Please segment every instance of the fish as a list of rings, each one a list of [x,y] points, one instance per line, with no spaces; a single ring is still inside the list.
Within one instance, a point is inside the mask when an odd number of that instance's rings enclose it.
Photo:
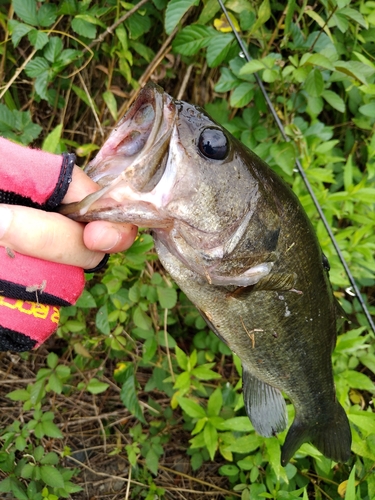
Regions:
[[[147,84],[124,117],[113,130],[86,172],[102,188],[78,203],[62,206],[60,212],[77,221],[103,220],[127,222],[152,229],[156,251],[163,266],[181,289],[195,305],[211,329],[241,359],[244,403],[246,412],[256,432],[265,437],[275,436],[287,428],[288,422],[284,393],[295,408],[295,416],[282,446],[281,462],[285,467],[304,442],[310,442],[325,456],[337,462],[345,462],[350,458],[351,432],[345,411],[336,398],[331,357],[336,342],[338,309],[329,279],[329,264],[322,252],[312,225],[297,197],[286,183],[263,161],[216,122],[201,108],[173,98],[156,85]]]

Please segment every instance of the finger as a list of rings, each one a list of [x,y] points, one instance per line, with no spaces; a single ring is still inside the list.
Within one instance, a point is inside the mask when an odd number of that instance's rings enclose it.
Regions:
[[[127,250],[132,244],[137,234],[137,227],[131,224],[125,223],[114,223],[103,221],[93,221],[85,226],[83,235],[85,246],[91,250],[99,250],[111,253]]]
[[[27,207],[11,205],[0,205],[0,245],[14,250],[20,253],[50,261],[72,265],[88,269],[96,267],[104,256],[104,252],[92,251],[85,246],[83,238],[84,226],[56,213],[49,213]]]
[[[66,194],[63,200],[63,203],[71,203],[75,202],[80,201],[85,197],[90,194],[100,189],[100,186],[90,179],[79,167],[75,166],[73,170],[72,177],[72,181]]]

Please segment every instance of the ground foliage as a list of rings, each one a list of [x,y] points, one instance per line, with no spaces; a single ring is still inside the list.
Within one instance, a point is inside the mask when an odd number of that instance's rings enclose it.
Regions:
[[[152,249],[152,237],[142,232],[129,252],[112,256],[105,272],[89,277],[86,289],[76,306],[64,309],[58,333],[36,352],[19,355],[1,354],[0,497],[34,500],[68,498],[225,499],[344,498],[348,500],[375,498],[375,419],[373,407],[375,368],[374,337],[348,287],[348,281],[294,164],[298,156],[371,310],[374,314],[375,180],[375,1],[229,0],[225,3],[254,60],[247,64],[215,0],[92,1],[60,0],[0,0],[0,134],[26,145],[38,146],[50,152],[76,151],[79,165],[86,164],[134,97],[138,88],[150,79],[162,85],[171,95],[205,107],[214,117],[266,161],[293,186],[315,226],[324,252],[329,257],[334,290],[350,320],[339,338],[333,360],[338,397],[348,414],[353,434],[353,456],[347,464],[334,464],[309,445],[304,445],[285,469],[279,465],[281,444],[286,433],[267,440],[256,435],[244,412],[238,359],[207,328],[200,316],[161,268]],[[254,71],[260,75],[291,140],[286,143],[280,136],[254,79]]]

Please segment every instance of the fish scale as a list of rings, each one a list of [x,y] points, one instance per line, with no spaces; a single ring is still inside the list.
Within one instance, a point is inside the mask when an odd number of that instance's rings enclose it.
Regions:
[[[328,277],[327,263],[321,251],[310,221],[294,193],[266,164],[216,123],[201,109],[181,101],[175,101],[159,87],[148,84],[88,168],[88,172],[103,188],[79,203],[65,206],[61,212],[78,221],[109,220],[128,222],[153,229],[156,250],[164,267],[199,310],[209,326],[240,358],[242,365],[245,409],[257,432],[266,437],[282,432],[287,426],[286,404],[281,392],[286,394],[295,407],[295,417],[284,442],[281,459],[284,466],[304,442],[312,442],[326,457],[345,462],[350,457],[351,433],[345,411],[336,400],[331,359],[336,337],[337,306]],[[134,131],[142,128],[142,143]]]

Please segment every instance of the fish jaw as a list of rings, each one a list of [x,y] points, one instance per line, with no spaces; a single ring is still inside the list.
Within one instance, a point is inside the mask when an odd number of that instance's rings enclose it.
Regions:
[[[154,204],[155,194],[150,204],[149,195],[158,184],[163,188],[165,183],[160,183],[167,163],[169,143],[176,115],[176,108],[172,98],[156,85],[148,84],[143,88],[134,104],[112,132],[95,158],[85,169],[85,173],[102,187],[99,191],[91,194],[79,202],[60,206],[60,213],[78,221],[108,220],[122,222],[128,222],[149,227],[155,227],[156,221],[160,219],[159,227],[169,226],[158,209],[158,203]],[[147,199],[143,200],[145,194]]]

